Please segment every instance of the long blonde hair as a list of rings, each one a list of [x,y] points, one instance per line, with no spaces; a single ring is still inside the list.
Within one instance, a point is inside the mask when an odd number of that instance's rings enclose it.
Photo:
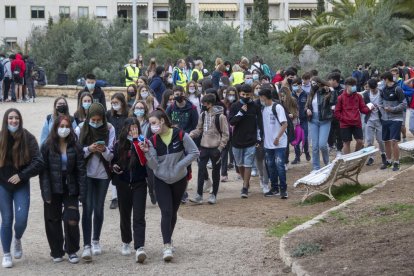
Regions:
[[[281,99],[281,101],[283,105],[288,111],[288,112],[294,116],[294,118],[297,118],[299,113],[298,110],[298,105],[296,99],[293,98],[290,89],[287,87],[282,87],[279,93],[279,94],[283,94],[285,99],[282,101]]]

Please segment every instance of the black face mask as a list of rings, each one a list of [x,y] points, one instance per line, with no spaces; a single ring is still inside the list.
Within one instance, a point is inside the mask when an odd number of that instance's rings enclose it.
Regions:
[[[201,106],[202,111],[207,111],[210,109],[208,107],[203,105],[202,108]]]
[[[249,97],[240,97],[240,101],[241,100],[243,104],[246,104],[250,102],[251,98]]]
[[[319,91],[319,86],[317,85],[312,85],[312,90],[316,92],[318,89]]]
[[[62,106],[57,106],[56,108],[57,112],[62,113],[60,114],[64,114],[66,113],[68,108],[67,105],[60,105]]]
[[[183,102],[184,98],[183,96],[175,96],[174,99],[176,102],[181,103]]]
[[[130,97],[135,97],[136,96],[136,92],[135,91],[131,92],[129,91],[127,92]]]
[[[293,81],[293,79],[289,79],[287,80],[289,85],[292,85]]]

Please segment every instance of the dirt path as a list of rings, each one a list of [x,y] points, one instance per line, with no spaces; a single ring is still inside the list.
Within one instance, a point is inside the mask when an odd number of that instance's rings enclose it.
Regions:
[[[174,261],[166,265],[162,260],[162,242],[159,224],[160,220],[160,212],[157,206],[147,203],[147,225],[146,250],[149,257],[144,265],[139,265],[134,262],[133,256],[125,257],[120,255],[120,244],[119,215],[118,210],[109,210],[110,192],[105,209],[105,219],[101,239],[103,250],[103,255],[95,258],[93,263],[72,265],[67,262],[53,264],[49,256],[50,251],[47,242],[44,228],[43,211],[43,203],[40,196],[38,178],[33,178],[31,182],[31,205],[27,230],[22,240],[24,253],[22,260],[15,260],[13,269],[7,270],[7,275],[115,275],[125,275],[133,273],[141,273],[145,275],[161,275],[165,274],[176,275],[280,275],[284,266],[274,253],[278,251],[278,241],[266,237],[264,229],[235,227],[223,227],[187,219],[179,218],[174,235],[174,244],[177,249]],[[17,107],[22,113],[24,120],[24,127],[30,130],[36,137],[40,137],[40,131],[46,116],[52,110],[53,98],[39,98],[36,104],[0,104],[0,115],[2,119],[5,110],[10,107]],[[74,113],[76,101],[69,99],[70,111]],[[0,268],[0,275],[6,275],[4,270]],[[222,208],[217,204],[217,211]]]

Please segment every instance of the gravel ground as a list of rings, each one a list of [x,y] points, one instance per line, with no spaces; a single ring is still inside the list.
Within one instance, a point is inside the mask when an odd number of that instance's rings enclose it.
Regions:
[[[103,255],[96,257],[92,263],[73,265],[67,262],[53,264],[49,256],[49,249],[45,233],[43,219],[43,203],[40,195],[38,177],[31,180],[31,205],[27,230],[22,240],[24,253],[23,259],[14,261],[14,268],[8,270],[0,269],[0,275],[103,275],[141,273],[145,275],[165,274],[198,275],[278,275],[283,274],[284,265],[277,256],[278,248],[278,240],[266,237],[264,229],[260,228],[229,227],[207,224],[197,221],[179,218],[173,239],[177,250],[173,263],[165,264],[162,260],[162,242],[159,224],[160,220],[160,212],[157,206],[147,203],[147,226],[146,249],[148,258],[145,264],[139,265],[134,262],[134,256],[127,257],[121,256],[120,251],[121,246],[118,211],[109,209],[110,192],[108,192],[104,223],[101,238],[101,244],[103,248]],[[47,114],[51,112],[54,98],[38,98],[35,104],[0,104],[0,115],[2,119],[5,110],[10,107],[17,107],[22,113],[25,128],[32,132],[36,137],[40,137],[40,131]],[[76,100],[68,99],[71,113],[75,111]]]

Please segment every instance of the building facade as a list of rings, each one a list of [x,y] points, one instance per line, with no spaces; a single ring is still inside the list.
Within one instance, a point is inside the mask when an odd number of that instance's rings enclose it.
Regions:
[[[56,22],[60,17],[75,18],[86,16],[97,18],[107,24],[117,17],[126,18],[132,18],[132,0],[46,0],[42,1],[36,0],[3,0],[0,9],[0,38],[11,46],[17,45],[23,46],[34,26],[46,26],[50,17]],[[269,0],[269,17],[271,24],[271,29],[285,30],[290,26],[295,26],[303,22],[304,18],[310,16],[316,12],[317,0]],[[220,17],[226,23],[236,27],[240,25],[240,0],[186,0],[187,6],[187,18],[192,18],[197,21],[209,20],[213,17]],[[138,23],[142,34],[147,34],[149,41],[169,32],[169,11],[168,0],[137,0]],[[250,27],[253,10],[253,0],[244,0],[245,28]]]

